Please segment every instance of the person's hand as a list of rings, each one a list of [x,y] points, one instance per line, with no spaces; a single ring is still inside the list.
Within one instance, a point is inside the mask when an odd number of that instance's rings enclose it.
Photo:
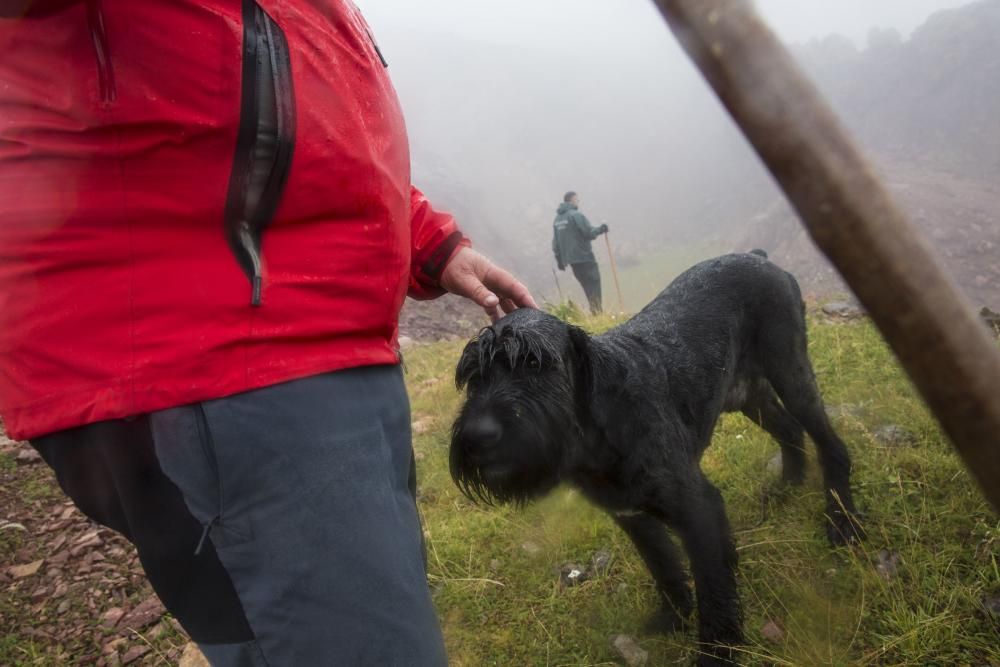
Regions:
[[[603,234],[607,234],[609,230],[609,228],[607,224],[602,224],[600,228],[599,229],[599,233]]]
[[[445,267],[440,280],[441,286],[449,292],[469,299],[481,306],[494,322],[502,316],[501,309],[505,313],[509,313],[518,308],[538,308],[536,303],[525,286],[505,270],[495,265],[483,255],[469,248],[461,248]]]

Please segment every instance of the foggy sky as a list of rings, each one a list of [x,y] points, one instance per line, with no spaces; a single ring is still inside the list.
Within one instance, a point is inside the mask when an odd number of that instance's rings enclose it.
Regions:
[[[645,0],[421,0],[410,2],[395,0],[355,0],[376,31],[417,30],[428,33],[460,35],[467,39],[563,50],[612,47],[625,51],[640,48],[654,39],[662,39],[665,29],[652,2]],[[757,7],[785,41],[800,42],[834,33],[843,34],[862,46],[871,27],[896,28],[905,38],[933,12],[967,4],[969,0],[756,0]]]

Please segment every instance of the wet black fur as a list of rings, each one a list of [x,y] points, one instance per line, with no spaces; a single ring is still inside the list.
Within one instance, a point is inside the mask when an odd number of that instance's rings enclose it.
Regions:
[[[740,254],[705,261],[684,273],[633,319],[603,335],[593,336],[538,310],[518,310],[481,332],[465,349],[456,372],[458,387],[467,389],[467,399],[454,426],[450,457],[452,478],[467,495],[480,501],[523,503],[543,495],[564,481],[580,489],[589,499],[609,512],[634,542],[656,581],[663,605],[654,618],[655,629],[670,631],[681,628],[694,606],[678,552],[666,528],[675,531],[689,557],[695,581],[703,664],[727,664],[742,639],[742,617],[735,576],[737,557],[720,492],[703,476],[698,464],[722,412],[739,410],[772,434],[781,446],[784,480],[801,484],[804,473],[803,431],[808,432],[817,446],[826,489],[826,528],[834,545],[861,538],[850,490],[850,461],[846,448],[829,423],[807,355],[803,301],[795,279],[759,254]]]

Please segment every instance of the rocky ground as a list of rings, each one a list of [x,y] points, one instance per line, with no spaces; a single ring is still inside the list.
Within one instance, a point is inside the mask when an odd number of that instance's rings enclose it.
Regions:
[[[105,667],[124,665],[181,665],[185,667],[208,666],[175,620],[170,618],[145,579],[135,551],[125,539],[85,518],[60,492],[51,471],[30,446],[7,439],[0,426],[0,665],[82,665]]]

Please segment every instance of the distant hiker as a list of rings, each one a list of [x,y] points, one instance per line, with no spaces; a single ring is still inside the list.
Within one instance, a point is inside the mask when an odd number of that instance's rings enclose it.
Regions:
[[[574,192],[568,192],[564,197],[564,202],[559,206],[554,224],[553,250],[559,270],[564,270],[568,264],[583,288],[589,303],[591,313],[596,315],[602,312],[602,302],[600,272],[590,243],[600,235],[609,232],[606,224],[594,228],[584,214],[579,211],[579,196]]]

